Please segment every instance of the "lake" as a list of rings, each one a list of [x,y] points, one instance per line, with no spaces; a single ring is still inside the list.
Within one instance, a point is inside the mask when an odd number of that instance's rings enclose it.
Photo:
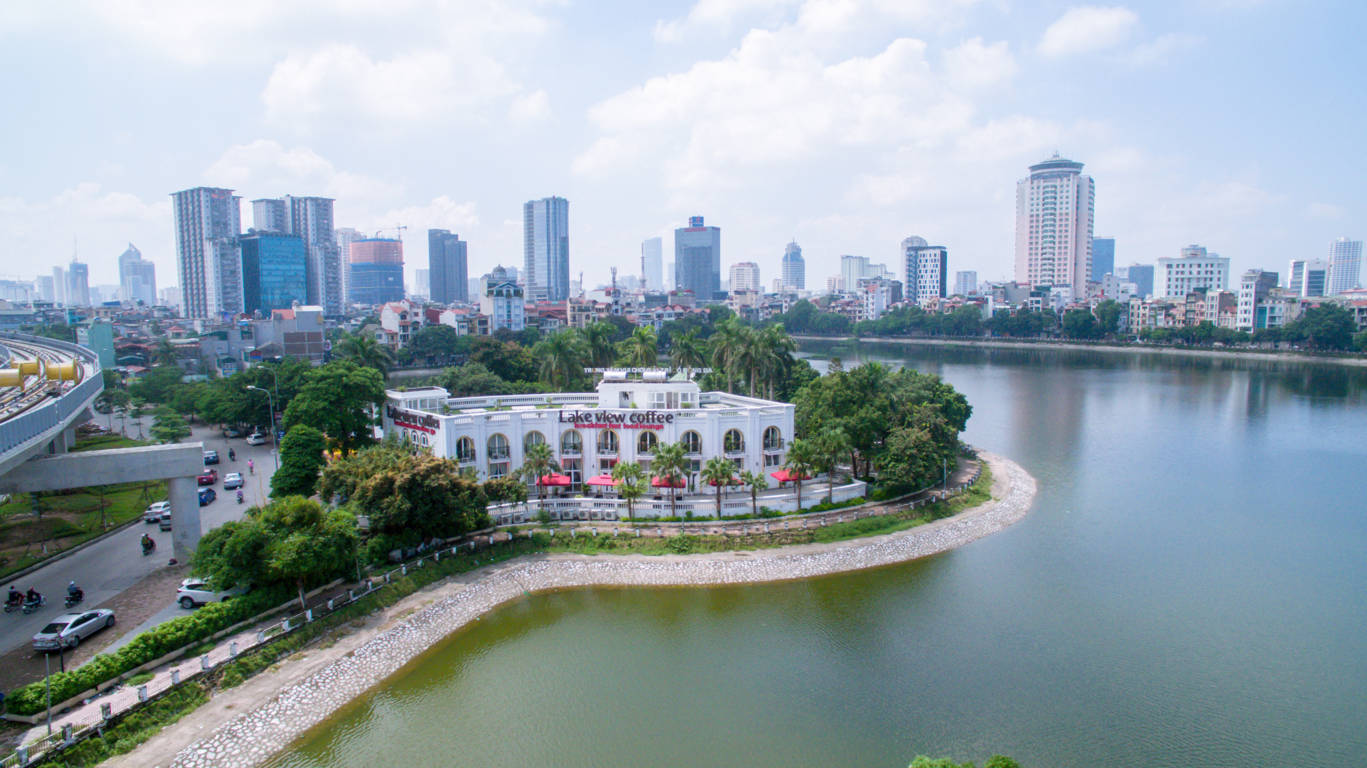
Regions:
[[[530,766],[905,766],[918,752],[980,762],[995,751],[1015,756],[1026,767],[1353,766],[1367,754],[1367,503],[1367,372],[1362,369],[1092,352],[815,345],[805,353],[841,357],[847,367],[869,358],[939,374],[967,395],[974,411],[965,439],[1016,460],[1039,479],[1040,493],[1032,513],[1017,526],[952,552],[899,566],[796,583],[708,589],[594,589],[536,596],[506,606],[441,645],[304,738],[271,764],[277,767],[407,765]]]

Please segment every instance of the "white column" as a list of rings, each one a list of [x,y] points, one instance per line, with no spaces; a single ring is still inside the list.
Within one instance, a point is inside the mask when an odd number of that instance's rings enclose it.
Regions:
[[[172,510],[173,552],[175,558],[182,562],[188,562],[201,536],[201,528],[197,480],[193,477],[175,477],[168,481],[169,498]]]

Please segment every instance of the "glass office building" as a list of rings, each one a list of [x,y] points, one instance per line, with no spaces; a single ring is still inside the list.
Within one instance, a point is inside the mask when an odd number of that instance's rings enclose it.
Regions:
[[[307,249],[302,238],[290,235],[262,233],[239,237],[242,271],[244,312],[268,315],[275,309],[290,309],[296,301],[303,305],[307,299]]]

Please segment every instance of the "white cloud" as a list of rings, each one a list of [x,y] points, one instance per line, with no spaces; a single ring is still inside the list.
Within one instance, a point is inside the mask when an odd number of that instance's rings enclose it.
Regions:
[[[537,90],[514,99],[509,108],[509,119],[515,122],[522,123],[538,122],[548,119],[551,115],[551,108],[548,93],[544,90]]]
[[[1132,66],[1140,67],[1170,63],[1172,59],[1187,51],[1194,49],[1202,43],[1204,38],[1200,36],[1178,33],[1168,33],[1136,46],[1126,57]]]
[[[1313,219],[1332,220],[1340,219],[1344,216],[1345,212],[1342,206],[1330,203],[1316,201],[1308,204],[1306,208],[1306,216]]]
[[[772,14],[777,11],[786,11],[797,4],[797,0],[699,0],[684,18],[657,22],[652,33],[657,42],[672,43],[695,31],[729,31],[738,19],[757,14]]]
[[[988,87],[1002,84],[1013,78],[1019,68],[1005,40],[985,45],[981,37],[974,37],[945,52],[943,56],[945,73],[951,82],[962,87]]]
[[[1039,53],[1055,58],[1098,51],[1115,47],[1127,41],[1140,21],[1137,14],[1122,6],[1109,7],[1082,6],[1069,9],[1046,29],[1038,46]]]
[[[248,199],[267,196],[276,197],[286,194],[327,196],[337,199],[339,206],[363,209],[376,205],[388,204],[400,194],[401,186],[383,180],[340,170],[334,164],[307,147],[287,148],[273,140],[259,139],[249,143],[231,146],[202,173],[201,179],[204,184],[231,188],[244,193]]]

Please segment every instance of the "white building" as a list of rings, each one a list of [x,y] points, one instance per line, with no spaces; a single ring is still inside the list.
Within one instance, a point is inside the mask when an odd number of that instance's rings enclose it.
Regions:
[[[641,278],[645,290],[658,292],[664,290],[664,282],[662,260],[662,238],[654,237],[643,241],[641,247]]]
[[[1207,251],[1203,246],[1190,245],[1183,248],[1179,257],[1166,257],[1157,259],[1156,297],[1182,297],[1198,288],[1220,291],[1228,290],[1229,274],[1229,259]]]
[[[485,289],[480,298],[480,312],[489,317],[489,329],[491,333],[500,329],[506,329],[516,332],[525,329],[525,301],[523,288],[510,280],[491,280],[486,283]]]
[[[978,280],[976,271],[970,270],[962,270],[955,272],[955,285],[954,294],[964,296],[972,296],[977,294]]]
[[[948,273],[947,264],[947,249],[942,246],[931,246],[921,237],[909,237],[903,241],[905,273],[906,300],[925,306],[937,299],[946,297]]]
[[[875,320],[881,317],[893,302],[893,281],[883,278],[871,278],[860,281],[858,294],[861,302],[860,320]]]
[[[240,254],[234,242],[240,232],[240,197],[233,194],[232,189],[197,187],[172,194],[179,284],[183,316],[196,319],[215,318],[242,311],[242,292]]]
[[[754,262],[740,262],[731,266],[729,277],[729,291],[734,292],[746,291],[751,292],[758,292],[762,290],[759,266]]]
[[[1267,310],[1263,310],[1263,317],[1260,317],[1259,309],[1277,285],[1278,279],[1277,274],[1259,269],[1250,269],[1242,274],[1238,291],[1235,327],[1240,330],[1251,331],[1257,328],[1275,327],[1281,323],[1269,326],[1265,317]]]
[[[665,443],[683,443],[689,464],[686,493],[711,491],[699,474],[710,457],[723,456],[741,470],[769,473],[781,469],[794,433],[794,405],[721,392],[701,392],[695,381],[657,369],[607,371],[594,392],[450,398],[447,391],[437,386],[406,391],[388,390],[382,421],[386,436],[392,433],[476,472],[480,480],[508,476],[522,465],[526,449],[536,443],[547,443],[573,491],[594,475],[607,474],[619,460],[639,463],[648,476],[655,449]],[[668,507],[643,503],[637,507],[637,515],[668,514]]]
[[[1095,187],[1091,177],[1080,173],[1084,165],[1055,155],[1046,161],[1030,166],[1030,175],[1017,183],[1015,266],[1016,281],[1033,286],[1063,284],[1085,286],[1090,276],[1095,196]]]
[[[1345,237],[1332,242],[1330,249],[1327,294],[1335,295],[1360,287],[1360,280],[1363,242],[1350,240]]]
[[[1303,297],[1325,296],[1328,283],[1329,263],[1323,260],[1311,259],[1293,259],[1289,261],[1287,291],[1293,295]]]

